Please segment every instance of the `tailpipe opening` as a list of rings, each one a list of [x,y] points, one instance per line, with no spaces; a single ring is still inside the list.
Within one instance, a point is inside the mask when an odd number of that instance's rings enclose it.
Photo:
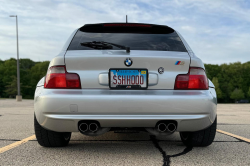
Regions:
[[[176,124],[172,123],[168,123],[167,126],[167,130],[170,132],[174,132],[175,131],[177,127],[176,128]]]
[[[164,123],[159,123],[157,126],[157,130],[160,132],[165,132],[167,129],[167,125]]]
[[[100,123],[98,121],[94,120],[82,120],[78,122],[78,128],[80,132],[81,133],[88,136],[97,136],[105,133],[109,131],[110,129],[110,127],[101,127]]]
[[[87,123],[80,123],[78,129],[79,127],[79,131],[83,132],[81,133],[87,132],[89,128]]]
[[[156,123],[155,127],[149,127],[145,128],[148,132],[154,135],[159,136],[165,136],[173,134],[177,129],[178,124],[177,121],[173,120],[161,120]]]
[[[174,120],[161,120],[163,121],[159,121],[156,123],[155,130],[160,133],[174,133],[177,129],[177,122]]]
[[[97,124],[95,123],[90,123],[89,126],[89,130],[92,132],[96,132],[98,129],[99,128]]]

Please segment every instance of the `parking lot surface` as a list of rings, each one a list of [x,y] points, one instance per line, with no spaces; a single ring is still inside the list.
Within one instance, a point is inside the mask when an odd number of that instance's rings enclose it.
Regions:
[[[250,165],[250,142],[247,141],[250,140],[250,104],[218,104],[218,123],[216,137],[214,143],[208,147],[198,147],[188,148],[183,145],[177,132],[170,136],[166,137],[156,137],[144,132],[136,133],[119,133],[109,132],[101,136],[91,137],[85,136],[79,133],[73,133],[69,146],[61,148],[45,148],[40,146],[32,136],[34,136],[33,119],[34,113],[33,100],[24,100],[20,103],[10,99],[0,99],[0,165],[136,165],[140,166],[145,165],[232,165]],[[227,135],[219,131],[230,133]],[[246,138],[244,140],[238,138]]]

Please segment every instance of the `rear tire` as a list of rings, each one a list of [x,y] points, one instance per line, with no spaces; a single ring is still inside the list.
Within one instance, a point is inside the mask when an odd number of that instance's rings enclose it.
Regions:
[[[48,147],[60,147],[67,146],[70,140],[71,136],[71,132],[56,132],[45,129],[39,124],[35,116],[34,117],[34,122],[35,134],[38,142],[41,146]]]
[[[216,118],[212,125],[209,127],[203,130],[198,131],[194,132],[180,132],[180,136],[182,141],[186,146],[191,147],[189,146],[205,147],[211,145],[214,139],[216,134],[217,122],[217,118]]]

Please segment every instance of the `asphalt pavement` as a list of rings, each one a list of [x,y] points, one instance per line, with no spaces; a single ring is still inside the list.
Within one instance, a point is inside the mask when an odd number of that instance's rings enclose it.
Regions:
[[[147,165],[157,166],[166,165],[250,165],[250,142],[231,136],[217,131],[215,141],[208,147],[198,147],[188,148],[183,145],[177,132],[170,136],[166,137],[156,137],[144,132],[136,133],[119,133],[109,132],[101,136],[91,137],[85,136],[79,133],[73,133],[70,143],[67,147],[59,148],[45,148],[40,146],[35,139],[21,142],[23,140],[34,135],[33,120],[34,113],[33,100],[24,100],[20,103],[10,99],[0,99],[0,165],[75,165],[136,165],[140,166]],[[240,137],[250,140],[250,104],[218,104],[218,129]]]

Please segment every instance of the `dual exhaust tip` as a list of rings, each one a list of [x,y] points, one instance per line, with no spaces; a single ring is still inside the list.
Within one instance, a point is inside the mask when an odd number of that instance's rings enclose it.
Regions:
[[[100,126],[96,123],[90,123],[90,124],[82,122],[83,123],[80,123],[78,127],[80,132],[83,133],[90,131],[90,132],[94,133],[98,131],[99,127]],[[167,132],[174,133],[177,128],[176,124],[174,123],[168,122],[170,123],[166,123],[160,122],[162,123],[159,123],[156,127],[159,132]]]
[[[98,131],[99,128],[97,123],[89,123],[91,124],[84,123],[80,123],[78,127],[80,132],[84,133],[90,131],[94,133],[94,132]]]
[[[158,131],[161,132],[167,132],[165,131],[173,133],[176,129],[177,127],[175,123],[160,123],[156,126]]]

